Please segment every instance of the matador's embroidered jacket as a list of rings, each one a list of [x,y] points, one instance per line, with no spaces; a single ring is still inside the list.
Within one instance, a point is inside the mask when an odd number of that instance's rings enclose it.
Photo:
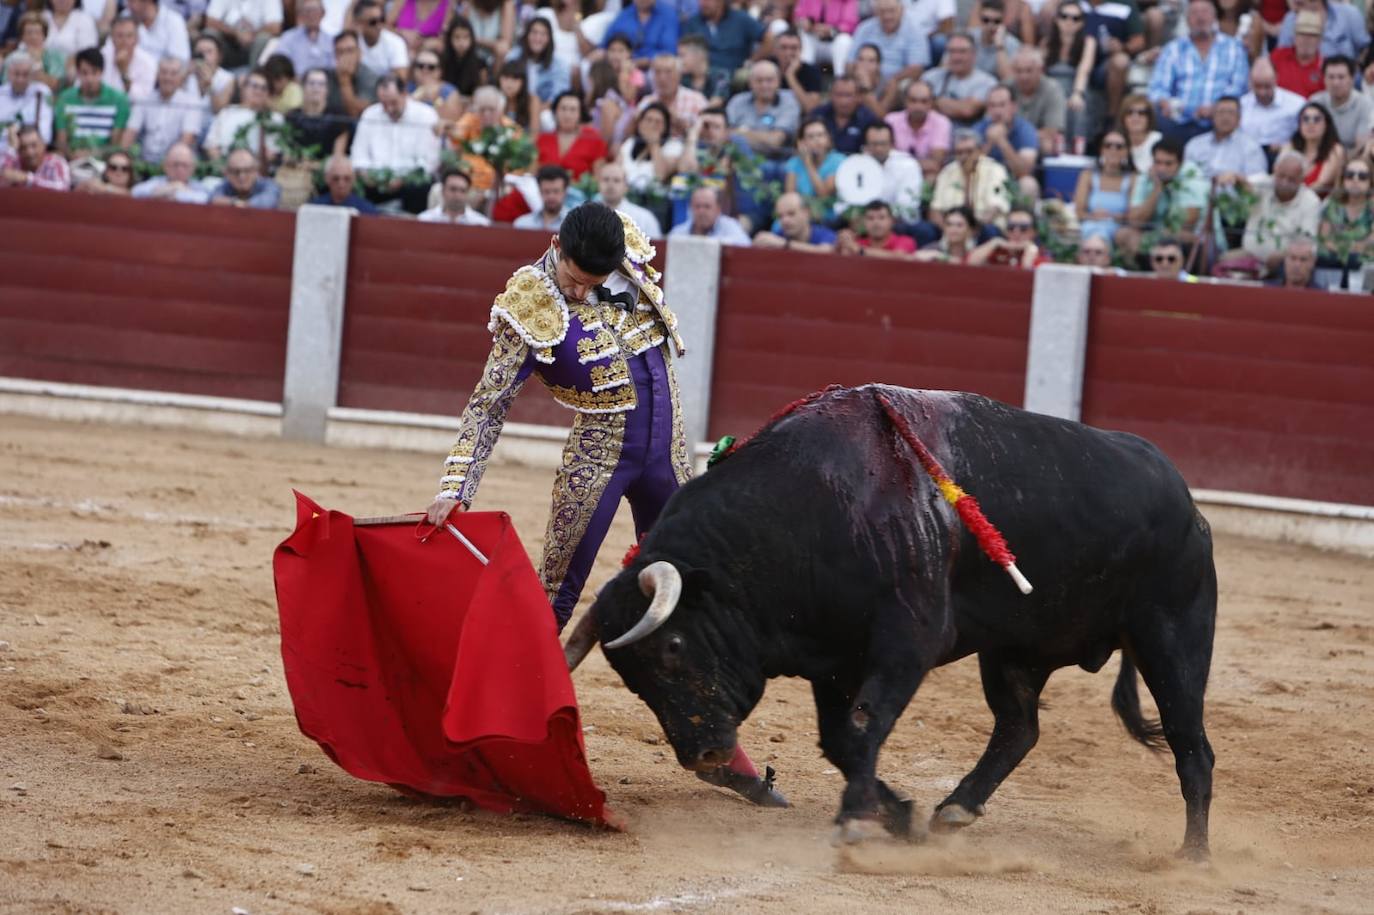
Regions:
[[[626,257],[617,273],[629,286],[635,303],[631,311],[612,303],[568,304],[554,280],[558,252],[551,247],[538,262],[518,269],[493,304],[488,328],[493,334],[493,347],[481,377],[462,415],[455,445],[446,460],[438,498],[456,499],[470,506],[510,406],[530,374],[536,374],[559,404],[583,414],[621,413],[636,409],[636,394],[627,359],[656,346],[683,356],[685,350],[677,331],[677,318],[664,302],[657,271],[649,263],[655,252],[642,232],[622,215],[626,237]]]

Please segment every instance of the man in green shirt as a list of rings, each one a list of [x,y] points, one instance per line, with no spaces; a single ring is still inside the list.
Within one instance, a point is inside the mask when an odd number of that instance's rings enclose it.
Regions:
[[[102,83],[104,59],[100,50],[93,47],[84,49],[76,54],[77,83],[59,94],[55,103],[54,128],[57,149],[66,157],[83,149],[128,145],[127,126],[130,115],[130,102],[125,94]]]

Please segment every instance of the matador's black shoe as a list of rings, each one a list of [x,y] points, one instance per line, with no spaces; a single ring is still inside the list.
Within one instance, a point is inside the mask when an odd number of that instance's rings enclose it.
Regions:
[[[784,808],[790,807],[789,801],[774,787],[776,772],[771,766],[765,766],[765,777],[748,776],[723,766],[712,770],[696,773],[698,778],[713,785],[730,789],[756,805],[763,807]]]

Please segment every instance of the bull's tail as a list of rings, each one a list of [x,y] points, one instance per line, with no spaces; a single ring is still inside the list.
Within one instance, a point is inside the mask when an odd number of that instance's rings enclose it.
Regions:
[[[1167,746],[1162,727],[1158,721],[1144,717],[1141,710],[1138,692],[1136,669],[1128,654],[1123,650],[1120,671],[1112,693],[1112,707],[1130,736],[1151,750],[1157,752],[1164,750]]]

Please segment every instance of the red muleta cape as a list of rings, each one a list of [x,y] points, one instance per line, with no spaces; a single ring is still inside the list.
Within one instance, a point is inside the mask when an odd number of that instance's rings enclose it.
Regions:
[[[481,807],[500,812],[530,811],[618,827],[588,769],[575,695],[546,595],[507,514],[495,512],[453,514],[451,521],[490,561],[486,566],[442,527],[422,542],[416,535],[419,516],[398,522],[357,527],[349,515],[324,509],[297,492],[297,529],[277,547],[273,562],[285,674],[301,731],[318,742],[331,759],[354,776],[426,795],[467,798]]]

